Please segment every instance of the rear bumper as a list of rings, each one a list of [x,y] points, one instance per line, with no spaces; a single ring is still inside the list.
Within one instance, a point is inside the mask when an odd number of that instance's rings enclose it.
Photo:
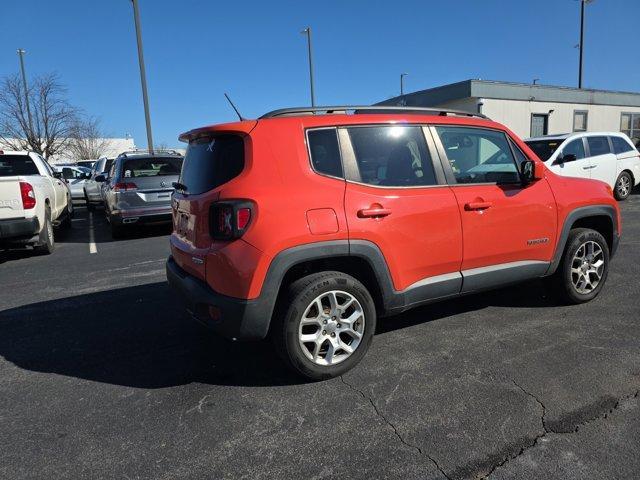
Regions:
[[[225,296],[214,291],[204,282],[187,273],[177,265],[174,259],[170,256],[166,264],[166,271],[168,283],[182,298],[186,304],[188,310],[195,319],[222,336],[236,340],[260,340],[265,338],[268,332],[270,321],[270,313],[269,303],[265,297],[248,300]],[[219,317],[213,320],[209,312],[209,307],[216,307],[220,313]]]
[[[157,207],[151,208],[119,210],[110,214],[110,222],[116,225],[155,224],[172,223],[172,212],[171,205],[167,207]]]
[[[38,234],[40,230],[40,225],[37,217],[32,218],[12,219],[4,220],[0,220],[0,241],[15,241],[28,239]]]

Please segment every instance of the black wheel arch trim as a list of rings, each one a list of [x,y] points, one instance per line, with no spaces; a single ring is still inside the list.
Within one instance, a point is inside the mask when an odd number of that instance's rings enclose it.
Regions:
[[[591,206],[580,207],[571,211],[565,218],[562,229],[559,233],[555,251],[550,266],[545,275],[552,275],[557,269],[561,261],[570,232],[573,225],[576,221],[585,218],[599,216],[605,216],[609,217],[612,223],[612,243],[610,251],[610,257],[613,257],[617,249],[619,241],[617,214],[615,208],[610,205],[593,205]]]

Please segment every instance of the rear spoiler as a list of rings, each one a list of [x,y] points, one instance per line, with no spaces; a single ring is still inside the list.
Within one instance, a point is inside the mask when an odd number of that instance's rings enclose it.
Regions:
[[[258,122],[257,120],[242,120],[244,121],[213,125],[199,128],[188,131],[179,135],[178,139],[183,142],[189,142],[194,139],[205,136],[209,136],[213,134],[222,134],[226,133],[231,134],[249,134],[254,129]]]

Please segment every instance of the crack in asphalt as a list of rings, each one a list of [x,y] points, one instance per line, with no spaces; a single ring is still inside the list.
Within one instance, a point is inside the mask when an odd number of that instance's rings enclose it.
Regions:
[[[341,381],[348,387],[369,402],[377,416],[381,418],[393,431],[395,435],[401,443],[408,447],[413,449],[421,455],[426,456],[443,476],[448,480],[452,480],[451,478],[443,469],[433,457],[426,452],[420,447],[407,442],[402,436],[395,425],[390,421],[387,418],[378,408],[372,398],[368,396],[362,391],[346,381],[343,376],[340,376]]]
[[[625,401],[633,398],[637,398],[640,394],[640,389],[628,395],[619,398],[612,407],[597,415],[582,421],[575,425],[573,429],[566,431],[556,430],[547,426],[545,418],[546,412],[546,407],[542,401],[535,395],[525,389],[514,380],[512,380],[515,386],[519,389],[526,395],[534,399],[540,407],[542,411],[541,420],[541,424],[544,432],[535,436],[528,444],[521,447],[518,452],[507,456],[491,468],[487,474],[475,477],[481,479],[487,479],[499,468],[503,466],[512,460],[520,456],[530,449],[536,446],[540,440],[549,434],[560,435],[577,433],[581,427],[599,420],[607,419],[609,415],[619,408],[620,404]]]
[[[545,420],[546,407],[542,401],[537,396],[526,390],[514,380],[511,380],[513,384],[526,395],[534,399],[540,407],[542,411],[541,418],[541,422],[543,433],[537,435],[526,445],[521,446],[518,452],[507,456],[501,461],[496,464],[485,474],[479,477],[481,479],[486,479],[493,474],[495,470],[503,466],[510,461],[520,456],[530,449],[536,446],[540,439],[552,432],[547,428]]]

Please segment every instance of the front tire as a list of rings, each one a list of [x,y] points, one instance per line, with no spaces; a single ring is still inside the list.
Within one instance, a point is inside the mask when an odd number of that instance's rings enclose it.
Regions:
[[[614,195],[617,200],[622,201],[627,199],[630,194],[633,187],[633,180],[629,172],[624,171],[621,172],[616,181],[615,186]]]
[[[124,238],[125,234],[125,230],[123,226],[117,225],[112,222],[110,223],[111,227],[111,235],[114,240],[120,239]]]
[[[610,257],[608,244],[602,235],[597,231],[586,228],[577,228],[570,232],[561,262],[555,275],[556,290],[564,302],[571,304],[578,304],[588,302],[597,296],[603,288],[608,275]]]
[[[374,302],[368,290],[357,280],[351,276],[340,272],[328,271],[309,275],[291,283],[276,310],[272,332],[274,343],[279,354],[290,368],[297,373],[311,380],[324,380],[341,375],[357,365],[364,356],[370,345],[376,326],[376,314]]]

